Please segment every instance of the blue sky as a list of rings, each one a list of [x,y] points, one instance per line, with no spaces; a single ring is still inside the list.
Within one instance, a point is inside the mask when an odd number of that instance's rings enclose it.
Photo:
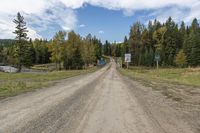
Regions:
[[[183,19],[187,24],[190,24],[193,18],[200,18],[200,0],[153,0],[149,1],[145,0],[82,0],[7,0],[0,2],[0,38],[14,38],[13,32],[15,27],[12,21],[16,16],[16,13],[19,12],[25,17],[29,31],[29,37],[34,38],[44,38],[51,39],[56,31],[62,30],[67,31],[74,30],[81,35],[85,36],[90,33],[98,37],[103,41],[108,40],[112,42],[115,41],[119,42],[123,41],[125,35],[129,34],[130,27],[134,22],[139,21],[143,23],[143,24],[147,24],[149,20],[157,19],[163,22],[170,16],[179,24]]]
[[[119,11],[109,10],[105,8],[92,6],[90,5],[88,5],[83,8],[81,8],[77,10],[77,14],[79,22],[79,25],[84,25],[84,27],[80,27],[75,30],[76,31],[82,35],[84,36],[91,32],[92,35],[96,35],[99,39],[100,37],[103,41],[107,40],[111,41],[115,41],[119,42],[123,40],[125,35],[127,35],[130,29],[130,27],[133,23],[134,22],[139,21],[140,18],[138,16],[141,14],[139,13],[134,14],[136,15],[130,16],[125,16],[122,11]]]
[[[124,15],[123,11],[119,10],[110,10],[106,8],[94,6],[87,4],[88,5],[84,5],[84,7],[74,10],[75,13],[78,21],[76,26],[73,30],[78,33],[82,36],[87,36],[89,33],[99,38],[104,42],[106,40],[110,40],[108,41],[115,42],[113,41],[119,42],[123,41],[124,37],[129,34],[130,26],[135,22],[139,21],[143,23],[146,23],[146,21],[151,19],[144,18],[145,14],[145,11],[137,11],[132,15]],[[62,30],[62,27],[55,23],[51,25],[50,25],[48,29],[38,33],[44,38],[50,39],[58,30]],[[38,26],[33,24],[32,26],[35,28]],[[46,11],[50,14],[52,13],[48,11]]]

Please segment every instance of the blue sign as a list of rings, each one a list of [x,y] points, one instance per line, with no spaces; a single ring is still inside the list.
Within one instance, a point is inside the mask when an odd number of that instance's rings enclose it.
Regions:
[[[160,55],[158,54],[155,55],[155,60],[158,61],[160,61]]]
[[[102,57],[99,61],[98,65],[104,65],[105,63],[104,59]]]

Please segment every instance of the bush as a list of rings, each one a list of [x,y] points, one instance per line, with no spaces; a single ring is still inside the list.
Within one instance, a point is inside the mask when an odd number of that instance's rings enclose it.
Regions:
[[[178,54],[176,55],[175,62],[177,66],[181,67],[185,67],[187,63],[186,58],[186,56],[184,52],[182,51],[184,50],[180,50]]]

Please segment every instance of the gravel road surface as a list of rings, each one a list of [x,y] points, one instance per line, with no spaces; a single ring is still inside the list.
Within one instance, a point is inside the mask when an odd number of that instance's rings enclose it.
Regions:
[[[112,62],[96,72],[59,81],[55,86],[53,86],[6,99],[0,101],[0,133],[56,133],[54,132],[63,133],[200,133],[200,131],[198,123],[194,124],[193,117],[200,117],[196,115],[190,115],[194,112],[188,112],[174,108],[175,103],[166,99],[166,98],[159,93],[153,91],[149,88],[144,86],[138,82],[129,79],[120,75],[117,70],[115,62]]]

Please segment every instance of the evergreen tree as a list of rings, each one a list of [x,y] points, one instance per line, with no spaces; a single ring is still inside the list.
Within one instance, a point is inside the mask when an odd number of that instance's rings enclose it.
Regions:
[[[16,25],[16,30],[12,33],[16,34],[17,46],[17,62],[18,62],[17,64],[19,72],[21,71],[22,66],[26,66],[27,67],[31,66],[32,62],[31,60],[31,56],[32,56],[30,51],[31,47],[31,44],[26,40],[28,39],[27,34],[28,31],[26,26],[26,22],[24,21],[24,17],[19,13],[17,13],[17,18],[13,21]]]
[[[30,45],[30,49],[31,59],[31,64],[35,64],[35,50],[33,44],[32,39],[29,40]]]
[[[144,25],[142,25],[142,24],[138,22],[134,24],[133,25],[131,28],[129,35],[129,44],[130,50],[129,50],[132,56],[131,55],[132,59],[131,59],[133,64],[135,65],[139,65],[140,63],[140,61],[139,60],[141,51],[140,50],[142,43],[141,36],[142,38],[142,33],[144,30]]]
[[[140,49],[140,56],[139,65],[147,65],[146,62],[146,60],[151,60],[151,57],[145,56],[149,54],[151,46],[149,35],[149,33],[147,29],[146,29],[142,32],[142,36],[141,39],[142,43]]]
[[[80,51],[81,50],[77,47],[72,58],[72,64],[71,69],[77,69],[75,70],[79,69],[82,69],[84,64]]]
[[[106,41],[103,47],[103,51],[104,55],[109,56],[111,56],[111,45],[106,39]]]
[[[179,43],[180,44],[179,47],[180,49],[183,48],[185,39],[187,36],[185,24],[186,23],[182,22],[179,30],[179,38],[180,36],[179,40],[180,38]]]
[[[97,59],[101,59],[102,55],[102,44],[100,40],[96,38],[96,37],[95,35],[92,39],[93,46],[95,50],[94,52],[96,57],[94,58],[95,62]]]
[[[162,51],[164,54],[164,62],[169,65],[174,65],[174,60],[176,55],[179,50],[177,35],[178,35],[178,27],[172,19],[170,16],[169,18],[165,24],[165,25],[167,29],[165,36],[164,46]]]
[[[127,36],[125,36],[124,41],[124,45],[123,50],[124,48],[124,54],[127,53],[129,53],[129,49]]]
[[[192,48],[191,53],[191,65],[196,66],[200,65],[200,29],[197,19],[195,18],[192,23],[192,27],[190,28],[192,28],[191,35],[191,44]]]
[[[189,29],[189,34],[184,44],[184,51],[186,52],[188,65],[195,66],[200,65],[200,37],[199,39],[200,33],[200,29],[197,19],[194,19],[190,28]]]
[[[181,23],[180,27],[173,21],[171,17],[163,24],[156,20],[154,22],[150,21],[147,27],[139,22],[132,24],[128,39],[125,35],[124,42],[120,44],[114,43],[110,44],[107,40],[103,46],[101,41],[94,36],[90,34],[84,38],[72,31],[68,33],[68,40],[65,40],[65,33],[61,31],[57,33],[51,41],[41,40],[37,39],[33,41],[32,40],[28,41],[27,33],[28,31],[22,15],[18,12],[17,17],[13,22],[17,25],[16,30],[12,33],[16,34],[16,40],[5,39],[1,40],[0,38],[0,62],[3,62],[4,64],[13,65],[18,67],[20,72],[22,66],[28,67],[32,64],[40,64],[49,63],[51,58],[51,61],[56,63],[56,67],[58,64],[60,70],[62,62],[65,69],[81,69],[83,65],[87,66],[91,64],[96,64],[97,60],[101,58],[103,54],[108,56],[123,57],[125,53],[132,53],[132,65],[153,66],[155,63],[154,58],[155,54],[160,54],[161,58],[160,64],[164,66],[170,66],[175,65],[181,66],[180,62],[187,62],[187,65],[194,66],[200,65],[200,28],[197,19],[194,19],[191,26],[186,26],[184,22]],[[182,60],[186,57],[186,61]]]

